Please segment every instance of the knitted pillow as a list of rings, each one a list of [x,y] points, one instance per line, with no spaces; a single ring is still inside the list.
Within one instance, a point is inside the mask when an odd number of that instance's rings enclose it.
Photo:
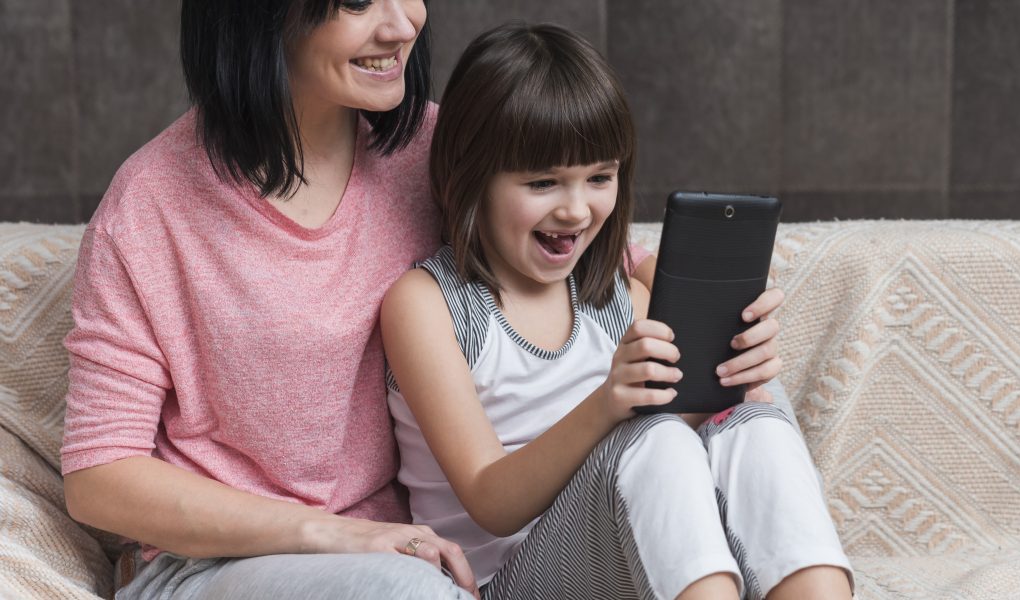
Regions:
[[[69,306],[78,245],[85,227],[0,223],[0,425],[15,435],[58,470],[67,380],[68,356],[61,342],[72,324]]]
[[[57,471],[6,429],[0,428],[0,596],[14,598],[84,598],[109,597],[112,592],[113,568],[98,541],[70,518],[64,508],[62,481]]]

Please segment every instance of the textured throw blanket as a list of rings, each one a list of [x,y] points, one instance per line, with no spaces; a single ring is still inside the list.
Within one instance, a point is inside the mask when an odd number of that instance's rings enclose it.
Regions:
[[[914,221],[851,222],[781,225],[773,261],[773,279],[788,295],[780,312],[783,376],[807,440],[825,481],[830,510],[856,571],[858,599],[1020,599],[1020,222]],[[79,527],[65,513],[57,465],[68,360],[60,342],[70,326],[69,290],[81,227],[0,224],[0,598],[96,598],[112,593],[111,540]],[[658,226],[635,225],[635,241],[656,250]]]

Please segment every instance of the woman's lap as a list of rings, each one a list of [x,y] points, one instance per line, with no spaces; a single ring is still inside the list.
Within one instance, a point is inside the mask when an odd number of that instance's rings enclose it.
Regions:
[[[117,594],[117,600],[161,600],[238,599],[265,600],[332,599],[369,600],[379,598],[404,599],[430,598],[463,600],[471,597],[432,566],[422,560],[396,554],[329,554],[273,555],[249,558],[215,559],[188,559],[164,553],[142,568],[132,582]]]

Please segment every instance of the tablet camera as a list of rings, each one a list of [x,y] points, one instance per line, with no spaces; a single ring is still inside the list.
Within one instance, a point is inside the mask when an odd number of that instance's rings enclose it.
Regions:
[[[727,205],[724,210],[724,216],[728,219],[730,219],[734,217],[735,213],[735,209],[733,205]]]

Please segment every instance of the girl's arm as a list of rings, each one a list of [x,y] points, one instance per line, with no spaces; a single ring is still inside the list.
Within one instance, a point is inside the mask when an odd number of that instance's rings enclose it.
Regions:
[[[430,448],[465,509],[476,522],[492,534],[502,536],[513,534],[547,509],[600,440],[620,421],[634,415],[631,406],[666,403],[674,397],[674,391],[643,388],[644,380],[676,381],[679,370],[654,362],[653,358],[674,361],[679,357],[667,325],[647,320],[636,321],[622,338],[607,381],[558,422],[526,446],[510,454],[506,453],[477,397],[469,368],[455,337],[452,321],[438,284],[425,271],[418,269],[405,274],[389,291],[383,303],[381,321],[388,362]],[[637,282],[632,287],[644,290]]]
[[[416,555],[440,568],[440,560],[447,565],[459,585],[473,593],[477,590],[472,572],[459,547],[437,536],[428,528],[404,524],[385,523],[337,516],[309,506],[267,498],[241,491],[151,457],[132,457],[70,473],[65,478],[65,494],[68,511],[75,520],[188,557],[252,556],[293,553],[336,553],[401,552],[410,539],[417,537],[425,540]]]

